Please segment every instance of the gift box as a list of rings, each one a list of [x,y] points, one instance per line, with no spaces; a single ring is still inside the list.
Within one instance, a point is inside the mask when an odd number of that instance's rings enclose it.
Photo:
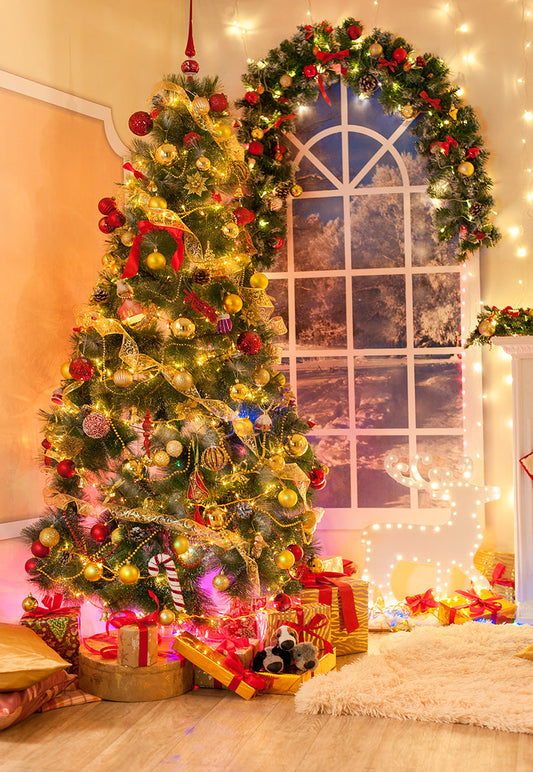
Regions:
[[[321,573],[327,572],[328,573],[337,573],[342,575],[344,571],[343,564],[343,558],[340,556],[334,556],[326,557],[320,556],[317,560],[320,564],[321,567],[320,570]]]
[[[153,624],[148,625],[140,623],[136,625],[127,625],[120,627],[118,631],[117,648],[117,660],[119,665],[132,668],[149,666],[157,662],[158,656],[158,639],[157,626]]]
[[[79,607],[62,607],[62,595],[56,594],[52,596],[45,596],[42,601],[42,606],[37,606],[34,610],[23,615],[19,623],[30,628],[64,659],[72,665],[68,673],[78,673],[79,663]]]
[[[344,574],[328,573],[312,573],[304,569],[300,578],[304,588],[301,593],[302,602],[305,606],[310,603],[320,603],[328,606],[331,626],[331,643],[336,650],[336,656],[368,650],[368,582],[353,578],[350,574],[354,571],[349,561],[343,560]]]
[[[299,641],[309,641],[315,644],[319,650],[331,652],[332,648],[331,641],[331,623],[329,617],[329,606],[319,603],[307,603],[299,607],[292,608],[286,611],[280,611],[273,609],[266,609],[266,623],[265,646],[271,645],[271,639],[276,629],[282,625],[288,625],[297,631]]]
[[[489,590],[481,589],[478,595],[474,590],[467,591],[457,590],[453,597],[439,600],[438,619],[442,625],[454,624],[462,624],[466,622],[481,619],[489,620],[498,624],[512,622],[515,618],[517,606]]]
[[[405,596],[405,604],[408,609],[411,616],[426,614],[434,610],[438,610],[439,604],[434,598],[432,589],[428,589],[423,593],[411,596]]]
[[[267,679],[250,670],[246,670],[237,656],[233,653],[225,655],[217,651],[206,643],[186,631],[174,638],[173,649],[203,671],[210,675],[222,685],[227,687],[243,698],[249,700],[259,691],[267,687]]]
[[[514,562],[512,570],[502,562],[495,564],[490,581],[492,591],[510,602],[515,602]]]
[[[334,650],[324,654],[320,657],[318,667],[313,671],[308,671],[301,673],[268,674],[268,683],[265,691],[269,694],[296,694],[302,684],[316,675],[326,673],[335,668],[336,664],[336,655]]]
[[[222,636],[218,638],[207,638],[206,643],[224,656],[233,653],[237,656],[246,671],[251,668],[254,655],[261,648],[259,639],[227,639]],[[210,688],[225,689],[226,687],[212,675],[198,667],[194,667],[194,685],[203,688]]]
[[[266,632],[265,622],[266,616],[262,613],[266,605],[267,601],[266,597],[244,600],[237,598],[232,598],[229,611],[221,620],[219,624],[218,632],[228,638],[244,637],[245,638],[263,640]]]
[[[476,568],[489,582],[493,591],[513,603],[515,599],[515,557],[514,553],[506,552],[497,552],[480,549],[475,553],[473,561]]]

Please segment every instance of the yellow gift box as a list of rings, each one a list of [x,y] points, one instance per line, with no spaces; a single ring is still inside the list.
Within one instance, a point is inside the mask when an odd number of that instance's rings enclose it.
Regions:
[[[335,583],[322,585],[315,587],[305,587],[301,593],[302,602],[304,606],[308,604],[324,603],[328,605],[331,625],[331,644],[335,647],[337,656],[356,652],[367,651],[368,647],[368,582],[348,576],[339,576],[334,578]],[[355,625],[345,622],[345,612],[343,608],[347,591],[352,594],[356,617]],[[346,585],[341,589],[340,584]]]
[[[286,673],[274,675],[272,674],[266,674],[268,685],[265,691],[269,694],[296,694],[302,684],[316,675],[326,673],[335,668],[336,664],[336,656],[335,650],[331,653],[324,654],[320,657],[318,667],[312,672],[308,671],[301,673],[290,674]]]
[[[438,619],[442,625],[459,624],[478,619],[485,619],[490,620],[498,624],[512,622],[515,618],[517,606],[513,603],[487,589],[481,589],[478,594],[473,591],[459,591],[451,598],[439,600]]]
[[[265,609],[266,625],[265,646],[271,645],[271,639],[276,629],[282,625],[287,625],[294,628],[298,633],[298,641],[309,641],[315,644],[319,650],[324,650],[331,641],[331,625],[329,615],[329,606],[318,603],[307,603],[299,607],[290,609],[286,611],[278,611],[274,609]]]

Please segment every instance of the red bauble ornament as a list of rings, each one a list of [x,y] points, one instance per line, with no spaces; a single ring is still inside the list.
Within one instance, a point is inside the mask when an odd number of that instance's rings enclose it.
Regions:
[[[214,112],[222,112],[227,109],[228,104],[228,100],[225,94],[221,93],[214,93],[209,99],[210,108]]]
[[[91,536],[95,541],[100,542],[104,542],[110,533],[110,529],[106,525],[101,523],[97,523],[92,527],[90,532]]]
[[[273,603],[277,611],[282,612],[290,610],[292,605],[290,596],[285,593],[281,592],[273,598]]]
[[[303,72],[306,77],[308,78],[312,78],[316,76],[317,74],[317,69],[315,65],[311,64],[312,65],[307,65],[303,68]]]
[[[263,151],[263,144],[257,141],[252,141],[248,146],[248,150],[251,155],[257,156],[261,155]]]
[[[121,227],[126,221],[124,214],[118,210],[114,210],[106,218],[109,225],[114,229]]]
[[[262,340],[258,333],[252,331],[248,331],[240,334],[237,340],[237,348],[244,353],[251,355],[257,354],[262,349]]]
[[[76,474],[76,469],[74,461],[70,459],[64,459],[59,462],[56,468],[57,473],[61,476],[65,478],[70,478]]]
[[[102,218],[101,218],[98,223],[98,227],[103,233],[107,234],[111,233],[114,229],[114,227],[109,221],[107,216],[106,216]]]
[[[78,381],[85,381],[90,379],[94,373],[94,367],[93,362],[82,356],[74,359],[70,362],[69,368],[69,372],[72,378]]]
[[[304,552],[301,546],[296,544],[292,544],[287,547],[288,550],[293,554],[295,558],[295,562],[297,563],[301,561],[304,555]]]
[[[25,564],[25,569],[27,573],[32,573],[36,572],[38,564],[38,560],[34,557],[27,560]]]
[[[278,237],[272,242],[271,246],[275,249],[279,249],[283,247],[284,243],[285,243],[283,238],[279,237]]]
[[[44,545],[38,540],[32,542],[31,551],[35,557],[39,558],[43,558],[49,555],[50,549],[49,547]]]
[[[234,215],[237,225],[241,226],[245,226],[251,222],[255,219],[255,213],[252,211],[243,207],[240,207],[234,210]]]
[[[322,468],[314,468],[310,470],[309,474],[310,484],[309,482],[310,487],[314,489],[319,490],[325,487],[326,483],[326,476]]]
[[[276,155],[280,155],[282,156],[287,152],[287,148],[284,144],[280,143],[276,143],[274,147],[274,152]]]
[[[100,200],[98,204],[98,209],[100,213],[104,215],[108,215],[116,209],[116,204],[114,199],[109,197],[105,197]]]
[[[360,37],[362,33],[362,29],[359,25],[355,24],[351,25],[347,28],[347,32],[349,36],[352,40],[356,40]]]
[[[393,52],[392,58],[399,63],[403,63],[406,60],[407,56],[407,51],[402,47],[397,47]]]
[[[104,414],[98,411],[95,411],[86,416],[83,420],[82,427],[85,434],[92,439],[100,439],[106,436],[110,429],[110,421]]]
[[[200,140],[200,135],[196,132],[189,132],[184,136],[183,141],[183,146],[188,149],[192,145]]]
[[[198,62],[192,59],[184,60],[181,65],[181,69],[183,73],[197,73],[199,70],[199,66]]]
[[[150,114],[144,111],[139,111],[132,114],[129,119],[128,124],[131,131],[138,136],[145,136],[153,129],[153,122]]]
[[[244,99],[251,105],[255,105],[257,102],[259,98],[258,94],[254,91],[249,91],[245,94]]]

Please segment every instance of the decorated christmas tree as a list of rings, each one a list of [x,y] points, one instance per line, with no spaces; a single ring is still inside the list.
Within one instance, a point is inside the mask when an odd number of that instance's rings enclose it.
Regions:
[[[296,412],[294,397],[278,367],[282,356],[276,337],[286,331],[282,319],[274,316],[265,273],[280,242],[281,215],[271,206],[269,219],[257,222],[266,203],[255,192],[249,170],[255,165],[235,136],[225,97],[215,81],[169,76],[152,93],[149,112],[136,112],[128,122],[135,138],[127,181],[99,202],[100,228],[110,238],[101,273],[88,304],[76,308],[72,357],[63,367],[63,379],[44,418],[43,462],[48,478],[45,516],[24,531],[34,555],[25,564],[31,582],[44,590],[87,599],[105,611],[128,608],[153,611],[158,598],[161,622],[170,625],[179,614],[200,618],[216,614],[227,600],[291,594],[299,591],[298,564],[314,556],[313,533],[321,512],[312,508],[312,489],[323,487],[327,469],[319,464],[305,436],[310,424]],[[257,208],[242,206],[245,195]]]

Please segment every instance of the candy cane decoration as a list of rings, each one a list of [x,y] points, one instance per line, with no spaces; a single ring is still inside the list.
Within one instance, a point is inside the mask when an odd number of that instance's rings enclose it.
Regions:
[[[181,588],[174,562],[171,556],[165,553],[159,553],[151,558],[148,563],[148,571],[151,576],[158,576],[161,564],[165,569],[169,586],[175,607],[177,611],[185,611],[185,606]]]

